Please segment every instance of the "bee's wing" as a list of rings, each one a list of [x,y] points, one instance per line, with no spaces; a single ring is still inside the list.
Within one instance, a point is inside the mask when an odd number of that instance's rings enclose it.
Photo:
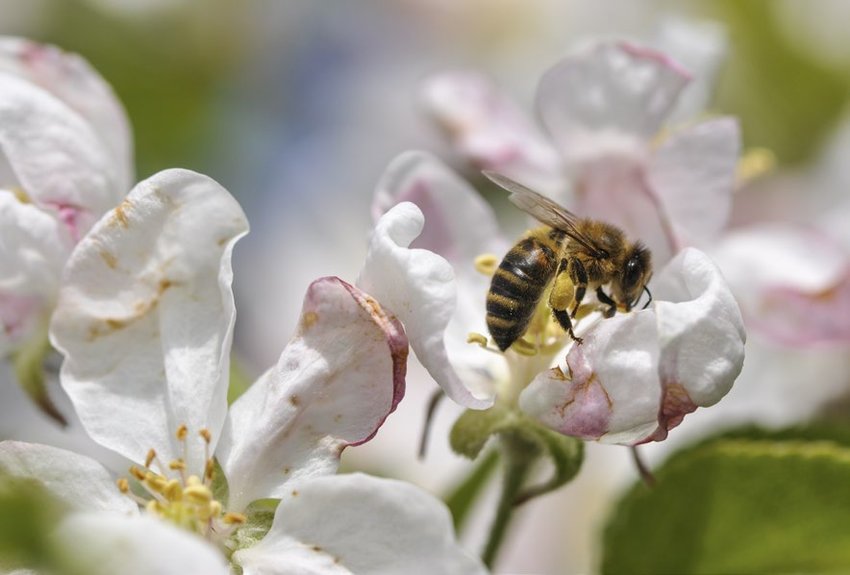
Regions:
[[[492,171],[481,172],[490,180],[511,193],[509,199],[512,203],[542,223],[566,233],[569,237],[583,246],[594,254],[598,254],[598,250],[594,245],[593,241],[579,232],[576,225],[579,220],[577,216],[555,202],[506,176]]]

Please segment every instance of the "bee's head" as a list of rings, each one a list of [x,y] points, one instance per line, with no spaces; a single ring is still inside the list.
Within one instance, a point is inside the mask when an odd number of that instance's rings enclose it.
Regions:
[[[622,304],[628,311],[636,304],[652,274],[651,253],[642,243],[636,242],[627,251],[624,265],[620,273],[612,283],[612,296],[617,303]]]

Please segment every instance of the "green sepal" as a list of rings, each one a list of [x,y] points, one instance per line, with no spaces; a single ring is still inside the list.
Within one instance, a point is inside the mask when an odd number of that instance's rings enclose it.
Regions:
[[[67,421],[55,405],[48,394],[44,369],[44,361],[51,349],[46,328],[40,334],[24,341],[22,346],[17,349],[12,356],[13,365],[16,377],[21,387],[38,407],[46,414],[63,426],[67,426]]]
[[[275,514],[276,509],[280,501],[279,499],[263,499],[252,502],[243,513],[246,517],[246,522],[235,531],[231,539],[232,547],[233,551],[251,547],[255,545],[265,537],[271,528]]]
[[[213,458],[214,466],[214,472],[211,487],[214,499],[221,502],[225,502],[229,501],[229,484],[221,466],[217,458]]]
[[[656,485],[652,490],[639,483],[620,502],[604,533],[603,573],[633,572],[678,573],[845,572],[850,566],[850,531],[846,528],[850,510],[850,436],[844,428],[817,427],[773,432],[751,429],[732,431],[675,455],[655,471]]]
[[[530,465],[544,454],[551,462],[553,467],[553,476],[546,482],[526,489],[519,493],[516,503],[518,504],[556,489],[570,481],[577,474],[583,460],[583,441],[563,435],[547,427],[518,411],[497,405],[487,410],[468,410],[461,415],[455,423],[450,434],[450,444],[455,452],[472,459],[476,458],[492,436],[500,437],[503,448],[510,452],[509,459],[516,463]]]

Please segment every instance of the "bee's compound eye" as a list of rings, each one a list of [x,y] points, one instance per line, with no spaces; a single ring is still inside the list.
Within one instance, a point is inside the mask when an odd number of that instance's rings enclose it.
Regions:
[[[630,286],[635,284],[639,281],[642,272],[640,262],[637,258],[632,258],[627,261],[624,272],[624,285]]]

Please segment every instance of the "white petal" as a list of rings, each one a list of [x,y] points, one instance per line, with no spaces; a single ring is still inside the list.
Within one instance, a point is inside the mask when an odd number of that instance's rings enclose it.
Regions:
[[[740,303],[749,327],[772,340],[789,345],[804,345],[828,342],[846,342],[850,340],[850,261],[845,250],[833,239],[813,229],[790,225],[768,224],[739,229],[726,235],[712,253],[721,267]]]
[[[131,187],[133,181],[132,142],[129,123],[123,107],[111,88],[86,60],[76,54],[64,52],[56,47],[37,43],[21,38],[6,37],[0,39],[0,71],[18,75],[42,87],[64,102],[90,123],[101,140],[106,151],[113,159],[113,167],[117,172],[117,185],[122,194]]]
[[[369,440],[404,395],[408,342],[400,323],[385,312],[374,299],[338,278],[323,278],[313,282],[307,292],[298,331],[284,350],[277,364],[232,405],[217,456],[228,479],[231,509],[241,509],[256,499],[282,496],[290,481],[335,472],[343,448]]]
[[[737,121],[731,118],[718,118],[699,123],[677,131],[664,140],[651,159],[647,173],[650,186],[657,197],[681,244],[686,245],[706,245],[724,228],[728,220],[735,183],[736,168],[740,149],[740,131]]]
[[[366,260],[357,282],[359,287],[377,299],[387,308],[393,311],[404,324],[411,346],[418,359],[451,399],[467,407],[482,409],[492,404],[493,396],[486,390],[473,390],[466,386],[470,383],[461,379],[450,363],[446,347],[445,332],[454,314],[457,297],[455,278],[451,265],[443,258],[427,250],[407,248],[421,232],[425,222],[422,213],[414,204],[404,202],[389,210],[378,222],[372,236]]]
[[[522,111],[485,76],[479,73],[458,71],[440,74],[428,78],[423,87],[423,97],[428,110],[435,118],[459,152],[476,167],[496,171],[528,184],[542,191],[551,191],[553,187],[562,187],[561,161],[557,153]]]
[[[584,344],[573,346],[567,356],[567,376],[559,367],[540,373],[520,395],[520,408],[553,429],[567,435],[613,443],[627,443],[643,438],[656,428],[661,394],[661,388],[657,373],[658,359],[657,329],[654,314],[651,310],[621,315],[601,321],[584,336]]]
[[[95,511],[111,511],[130,515],[138,513],[138,505],[128,497],[120,493],[113,479],[104,467],[93,459],[65,450],[38,444],[10,441],[2,441],[0,445],[0,473],[15,477],[31,479],[41,485],[49,492],[72,509]]]
[[[658,325],[658,341],[660,348],[658,371],[664,395],[659,416],[659,427],[652,439],[663,440],[670,429],[680,423],[685,414],[699,407],[707,407],[715,404],[728,393],[743,366],[746,335],[739,307],[718,268],[705,254],[695,249],[687,249],[679,254],[659,275],[654,286],[657,300],[655,307]]]
[[[8,164],[14,172],[15,181],[3,184],[17,186],[38,206],[52,208],[65,221],[73,235],[80,237],[106,209],[110,209],[126,191],[113,159],[91,125],[64,103],[48,92],[16,76],[0,72],[0,146]]]
[[[600,43],[566,58],[549,70],[542,78],[537,93],[537,106],[542,120],[561,151],[570,157],[572,148],[581,145],[581,134],[589,132],[617,132],[632,136],[639,140],[646,140],[656,133],[675,104],[679,93],[689,80],[689,75],[677,64],[665,56],[650,49],[622,42],[609,41]]]
[[[417,574],[469,575],[486,572],[480,562],[461,549],[455,540],[450,516],[442,503],[422,490],[406,483],[357,474],[318,478],[300,485],[278,505],[272,529],[263,540],[254,547],[238,551],[234,555],[233,560],[244,568],[244,575],[266,575],[336,573],[353,573],[374,575]]]
[[[413,151],[402,154],[389,165],[377,188],[373,210],[377,219],[398,203],[408,201],[419,207],[424,216],[423,232],[411,243],[411,247],[429,250],[445,258],[452,264],[456,278],[457,304],[445,333],[445,342],[449,361],[468,388],[484,391],[494,378],[494,370],[501,368],[501,358],[483,351],[477,346],[467,344],[467,337],[470,332],[486,333],[485,308],[484,298],[489,288],[490,278],[476,271],[474,262],[478,256],[485,254],[501,255],[507,252],[509,245],[500,232],[493,210],[474,189],[431,154]]]
[[[676,120],[684,120],[695,117],[705,111],[714,92],[716,79],[728,51],[728,39],[726,31],[722,25],[709,21],[697,21],[674,17],[667,17],[662,20],[655,35],[653,44],[659,51],[669,55],[679,62],[690,72],[694,79],[680,97],[671,119]]]
[[[69,261],[50,331],[53,344],[66,356],[60,379],[88,433],[98,442],[137,462],[143,461],[149,448],[154,448],[166,460],[182,456],[183,446],[174,438],[178,425],[187,424],[191,435],[188,442],[190,471],[199,471],[203,465],[203,443],[196,435],[200,428],[209,428],[215,442],[226,413],[230,345],[235,314],[232,294],[230,257],[234,242],[247,232],[247,221],[237,202],[219,185],[205,176],[184,170],[168,170],[140,183],[120,206],[105,216],[78,246]]]
[[[730,390],[743,365],[745,335],[739,309],[719,271],[706,255],[694,249],[686,249],[662,270],[653,286],[656,299],[653,308],[601,321],[585,335],[583,345],[573,346],[567,357],[567,376],[559,367],[541,374],[521,393],[520,404],[522,409],[562,433],[605,442],[628,444],[665,439],[669,430],[681,423],[684,416],[697,408],[713,405]]]
[[[54,213],[42,209],[30,203],[23,203],[10,191],[0,190],[0,292],[34,296],[38,295],[53,301],[58,285],[61,271],[73,245],[67,230],[60,222]]]
[[[55,535],[61,550],[66,552],[83,573],[99,575],[225,575],[230,573],[224,556],[213,546],[199,536],[151,516],[128,517],[115,514],[101,513],[75,513],[69,515],[59,526]]]

